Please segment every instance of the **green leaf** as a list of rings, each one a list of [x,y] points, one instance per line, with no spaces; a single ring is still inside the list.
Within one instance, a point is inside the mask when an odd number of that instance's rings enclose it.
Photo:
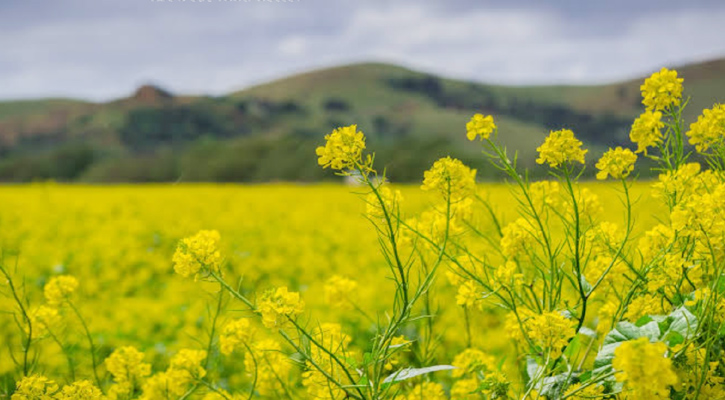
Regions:
[[[611,368],[611,363],[614,357],[614,350],[623,342],[640,338],[641,337],[646,337],[651,341],[657,341],[660,337],[661,333],[658,323],[653,320],[639,327],[627,321],[623,321],[618,323],[615,328],[606,335],[602,347],[598,353],[594,362],[595,374],[604,373]]]
[[[449,365],[438,365],[421,368],[406,368],[398,371],[390,375],[384,379],[383,384],[390,384],[395,383],[415,377],[421,375],[433,372],[445,370],[449,370],[456,369],[456,367]]]
[[[670,332],[675,332],[681,335],[685,339],[691,339],[696,332],[698,327],[698,322],[697,317],[684,307],[682,307],[675,310],[668,316],[672,318],[672,322],[670,325],[666,335]]]

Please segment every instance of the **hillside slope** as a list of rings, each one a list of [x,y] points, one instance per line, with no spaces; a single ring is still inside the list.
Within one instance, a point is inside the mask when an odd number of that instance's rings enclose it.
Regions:
[[[481,159],[478,148],[464,141],[465,123],[475,111],[495,115],[503,140],[511,151],[518,151],[523,164],[534,169],[535,149],[550,129],[572,128],[591,150],[590,162],[609,146],[625,144],[632,119],[641,112],[639,87],[642,79],[601,86],[560,86],[510,87],[451,80],[391,65],[370,63],[344,66],[304,73],[218,97],[177,96],[154,86],[140,87],[132,96],[106,103],[91,103],[67,99],[0,102],[0,180],[13,181],[44,179],[102,181],[226,181],[315,180],[334,177],[316,166],[313,149],[333,127],[357,123],[369,138],[369,148],[374,149],[394,180],[417,180],[432,161],[448,152],[477,167],[484,178],[497,176]],[[725,100],[725,59],[676,68],[685,79],[686,96],[693,97],[685,117],[692,121],[703,108]]]

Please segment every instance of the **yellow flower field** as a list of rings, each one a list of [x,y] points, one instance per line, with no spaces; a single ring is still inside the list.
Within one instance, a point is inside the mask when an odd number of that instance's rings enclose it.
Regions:
[[[283,284],[300,291],[308,306],[307,318],[322,322],[340,322],[351,328],[350,335],[356,339],[355,330],[366,331],[368,322],[343,307],[333,307],[325,301],[325,282],[332,274],[356,279],[356,303],[370,314],[384,312],[390,303],[384,294],[395,290],[377,244],[375,230],[365,217],[366,205],[360,188],[338,185],[179,185],[120,186],[104,187],[39,184],[0,188],[3,264],[24,280],[31,307],[43,305],[43,285],[53,276],[69,274],[78,278],[79,286],[75,301],[98,345],[101,359],[119,346],[132,345],[147,352],[147,361],[155,360],[161,367],[177,349],[200,346],[206,339],[210,325],[207,304],[213,302],[217,287],[206,283],[200,292],[198,283],[175,275],[172,260],[177,241],[202,229],[217,229],[221,235],[220,247],[226,269],[233,277],[245,279],[245,286],[261,290]],[[439,308],[437,322],[446,341],[439,360],[449,362],[465,345],[462,308],[456,306],[455,290],[442,273],[435,285],[441,289],[434,302]],[[58,334],[74,348],[79,376],[88,375],[90,361],[78,321],[69,314],[63,315]],[[474,335],[472,341],[479,346],[505,352],[507,340],[504,333],[492,334],[500,322],[491,315],[476,315],[471,318],[476,329],[487,333]],[[62,381],[68,372],[67,363],[58,345],[48,338],[39,341],[41,358],[37,368]],[[501,184],[480,184],[476,192],[491,203],[508,221],[514,218],[516,209],[503,206],[512,202],[511,188]],[[10,374],[16,369],[8,351],[20,347],[18,333],[10,315],[3,314],[0,335],[12,345],[0,347],[1,373]],[[431,204],[433,196],[416,186],[401,186],[404,214],[415,215]],[[613,223],[621,218],[622,205],[618,201],[618,187],[612,184],[586,183],[610,208]],[[650,184],[638,184],[632,194],[643,199],[636,205],[638,217],[651,226],[658,209],[652,207]],[[222,320],[235,317],[238,306],[226,300]],[[231,373],[244,376],[243,365],[225,361]],[[0,300],[2,310],[14,310],[12,299],[4,295]],[[481,207],[476,210],[477,218],[487,219],[487,211]],[[264,335],[260,323],[251,323]]]
[[[724,399],[725,391],[725,115],[717,104],[687,130],[682,124],[682,78],[664,68],[642,84],[644,114],[634,122],[630,138],[639,148],[610,148],[596,163],[597,179],[616,183],[579,182],[588,152],[570,129],[553,130],[537,150],[551,178],[533,182],[500,143],[494,117],[475,114],[466,127],[466,136],[507,179],[506,184],[476,184],[476,170],[449,156],[439,159],[424,173],[421,186],[391,186],[355,125],[335,129],[316,150],[318,164],[358,183],[354,186],[318,185],[185,185],[92,187],[43,184],[0,189],[1,295],[0,395],[15,400],[38,399],[355,399],[359,400],[590,399]],[[651,158],[660,174],[656,182],[637,182],[634,177],[639,157]]]

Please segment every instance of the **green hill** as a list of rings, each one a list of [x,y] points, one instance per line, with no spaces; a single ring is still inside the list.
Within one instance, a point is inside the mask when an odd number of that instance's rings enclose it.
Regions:
[[[42,179],[107,182],[134,181],[264,181],[281,180],[310,181],[335,177],[317,167],[313,149],[323,141],[323,136],[337,126],[356,124],[368,135],[368,147],[374,150],[394,181],[417,181],[434,159],[450,153],[478,168],[483,179],[498,176],[479,156],[479,148],[465,141],[465,123],[475,111],[494,115],[503,140],[511,151],[518,151],[523,164],[534,169],[535,150],[550,129],[572,128],[591,150],[588,160],[593,161],[609,146],[627,145],[630,123],[641,111],[639,87],[643,78],[609,85],[512,87],[489,85],[448,79],[395,66],[371,63],[350,65],[304,73],[222,96],[178,96],[152,86],[140,87],[132,96],[106,103],[92,103],[67,99],[0,102],[0,181],[26,181]],[[685,79],[686,96],[693,97],[685,118],[693,121],[703,108],[725,100],[725,59],[676,68]]]

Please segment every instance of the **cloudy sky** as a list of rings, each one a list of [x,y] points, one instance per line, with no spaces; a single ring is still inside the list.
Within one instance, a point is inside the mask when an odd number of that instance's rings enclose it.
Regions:
[[[725,0],[653,0],[285,0],[1,0],[0,5],[0,99],[46,97],[76,97],[99,101],[125,96],[143,83],[155,83],[175,93],[200,94],[220,94],[294,73],[327,66],[364,61],[390,62],[446,76],[500,84],[601,83],[636,77],[664,65],[677,65],[725,56]]]

